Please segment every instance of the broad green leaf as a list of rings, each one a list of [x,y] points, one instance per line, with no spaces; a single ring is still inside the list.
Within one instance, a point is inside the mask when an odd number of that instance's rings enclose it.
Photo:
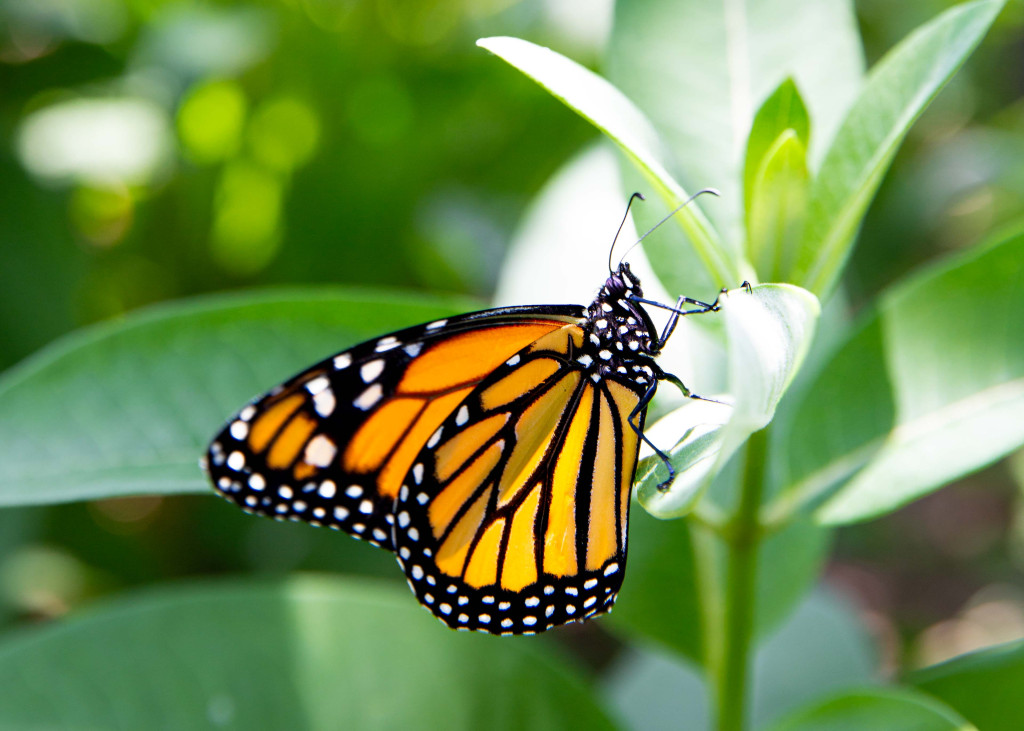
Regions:
[[[477,40],[478,45],[490,51],[527,75],[604,133],[621,148],[670,208],[675,208],[690,196],[668,171],[658,134],[648,120],[625,95],[606,80],[554,51],[516,38],[496,37]],[[723,248],[720,238],[703,214],[695,201],[678,213],[673,220],[683,228],[705,266],[719,281],[728,282],[738,278],[738,267]]]
[[[1020,692],[1024,684],[1024,642],[1019,641],[967,654],[910,674],[905,681],[947,704],[984,731],[1018,731],[1024,727],[1024,707],[1020,702]]]
[[[975,727],[946,706],[930,697],[904,689],[867,689],[846,693],[798,712],[771,727],[772,731],[863,731],[867,729],[884,729],[888,731],[978,731]]]
[[[669,415],[682,442],[670,451],[673,464],[681,470],[698,464],[699,480],[679,479],[662,492],[657,485],[667,476],[664,467],[650,459],[638,473],[638,498],[647,511],[660,518],[676,517],[691,511],[708,482],[750,434],[766,427],[808,349],[819,312],[817,300],[810,293],[790,285],[759,285],[749,296],[743,288],[722,295],[722,308],[728,344],[728,388],[732,404],[728,420],[716,424],[692,408]]]
[[[366,338],[470,308],[462,301],[313,289],[300,291],[225,296],[159,307],[78,332],[54,343],[0,377],[0,505],[39,504],[133,494],[202,491],[207,487],[197,459],[222,422],[259,392],[267,390],[300,369]]]
[[[772,281],[785,281],[789,279],[800,235],[805,224],[809,185],[805,146],[795,131],[791,129],[781,133],[766,153],[751,183],[747,213],[747,255],[760,278]]]
[[[907,131],[978,44],[1003,6],[1003,0],[979,0],[952,8],[915,31],[890,52],[872,69],[865,87],[844,120],[824,160],[812,186],[807,220],[793,281],[821,296],[830,294],[847,259],[862,218]]]
[[[607,55],[607,75],[611,82],[628,94],[651,121],[667,145],[676,166],[669,168],[687,189],[719,188],[722,198],[703,206],[732,256],[739,258],[743,243],[743,213],[742,180],[744,153],[755,112],[786,78],[792,78],[800,88],[815,130],[811,159],[817,160],[862,83],[863,61],[856,21],[849,0],[762,0],[742,3],[731,0],[619,0],[615,6],[615,21]],[[701,291],[707,284],[694,258],[668,230],[650,237],[648,251],[668,290],[688,293]],[[650,225],[656,212],[640,210],[636,216],[642,230]],[[719,280],[715,286],[735,287],[739,280]]]
[[[787,463],[782,469],[784,490],[766,512],[771,523],[804,507],[819,505],[818,517],[828,523],[847,523],[883,514],[995,460],[1024,444],[1024,345],[1019,326],[1024,320],[1024,227],[918,274],[881,297],[878,308],[835,355],[806,393],[778,450]]]
[[[630,637],[644,637],[680,654],[692,663],[703,664],[703,623],[698,602],[701,589],[696,572],[692,528],[687,520],[660,521],[634,506],[630,518],[629,554],[626,577],[614,610],[605,621],[606,625]],[[757,579],[757,636],[766,637],[787,619],[817,578],[828,547],[829,531],[807,521],[796,522],[766,539],[763,544]],[[716,568],[717,581],[725,582],[724,563]]]
[[[810,138],[811,128],[807,110],[796,84],[792,78],[786,78],[762,104],[755,115],[747,141],[744,159],[743,186],[743,199],[748,219],[754,182],[772,148],[777,146],[779,136],[791,129],[806,151]]]
[[[611,728],[611,724],[580,676],[538,644],[448,631],[422,610],[405,590],[372,583],[309,577],[268,584],[226,584],[190,586],[135,596],[0,642],[0,729],[112,730],[226,728],[249,729],[393,729],[564,728],[573,723],[585,728]]]

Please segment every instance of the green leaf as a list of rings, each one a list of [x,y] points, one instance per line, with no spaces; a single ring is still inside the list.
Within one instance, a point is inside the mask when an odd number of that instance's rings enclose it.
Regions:
[[[611,628],[631,637],[642,636],[676,652],[696,664],[704,664],[702,622],[698,598],[701,590],[696,573],[692,528],[686,520],[661,521],[635,508],[631,514],[627,574],[614,610],[605,621]],[[829,531],[807,521],[793,523],[764,540],[757,576],[757,635],[764,638],[787,619],[817,578],[827,551]],[[715,568],[718,582],[725,582],[724,563]]]
[[[967,654],[911,674],[906,678],[906,682],[943,701],[984,731],[1018,731],[1024,727],[1024,707],[1020,702],[1020,691],[1024,684],[1024,642],[1018,641]]]
[[[229,583],[164,590],[134,597],[7,640],[0,647],[0,729],[187,729],[225,727],[244,729],[392,729],[565,728],[573,723],[589,729],[613,727],[582,679],[539,644],[451,632],[418,607],[407,591],[378,584],[309,577],[262,585]]]
[[[835,355],[806,393],[778,452],[787,463],[780,469],[786,486],[767,511],[769,523],[779,520],[799,509],[822,504],[817,517],[828,523],[848,523],[886,513],[1007,454],[1024,443],[1024,340],[1020,336],[1020,323],[1024,321],[1024,227],[920,273],[881,297],[878,308]]]
[[[772,148],[777,146],[779,137],[790,129],[806,150],[809,143],[811,129],[807,110],[798,88],[792,78],[786,78],[762,104],[755,115],[747,141],[744,159],[743,188],[743,200],[746,207],[748,219],[754,183]]]
[[[653,126],[625,95],[606,80],[554,51],[516,38],[496,37],[477,40],[477,44],[493,53],[524,73],[604,133],[623,150],[670,208],[674,208],[690,197],[668,170],[663,159],[663,147]],[[672,218],[686,233],[705,266],[718,281],[729,282],[739,278],[737,265],[723,248],[720,238],[695,202],[689,205]]]
[[[0,377],[0,505],[37,504],[134,494],[203,491],[208,487],[198,465],[199,454],[224,420],[251,399],[306,366],[369,337],[467,309],[465,301],[402,297],[325,289],[227,296],[164,306],[81,331],[59,340]]]
[[[771,727],[772,731],[862,731],[866,729],[884,729],[888,731],[978,731],[975,727],[939,702],[922,694],[903,689],[868,689],[849,692],[798,712]]]
[[[746,143],[756,111],[786,78],[793,78],[802,92],[815,130],[811,160],[817,160],[861,86],[863,63],[856,21],[849,0],[763,0],[741,3],[726,0],[619,0],[615,6],[615,20],[607,54],[607,77],[629,95],[652,122],[671,152],[669,169],[688,188],[718,187],[723,197],[705,208],[732,257],[739,258],[743,247],[743,162]],[[701,292],[706,285],[694,260],[670,233],[650,237],[648,251],[668,290],[680,292]],[[637,219],[645,229],[658,211],[637,210]],[[735,287],[739,279],[724,279],[713,285]]]
[[[767,151],[751,183],[747,211],[747,255],[760,278],[772,281],[787,281],[790,276],[800,235],[805,225],[809,185],[805,146],[795,130],[783,131]]]
[[[709,409],[696,409],[690,404],[667,416],[678,438],[683,440],[670,451],[672,462],[680,471],[698,464],[696,478],[684,475],[663,492],[657,486],[665,477],[664,467],[655,460],[648,460],[638,472],[638,497],[643,507],[657,517],[668,518],[686,514],[693,508],[709,481],[750,435],[770,422],[778,403],[799,367],[812,339],[819,309],[815,296],[797,287],[781,285],[758,285],[749,296],[743,288],[723,295],[721,299],[728,346],[728,389],[733,401],[727,421],[719,417],[716,422],[707,416]],[[719,415],[728,406],[716,405]],[[661,431],[655,423],[653,433]]]
[[[847,259],[862,218],[907,131],[978,44],[1003,6],[1003,0],[980,0],[952,8],[915,31],[890,52],[872,69],[865,87],[843,122],[823,162],[812,187],[807,220],[793,281],[823,297],[831,292]]]

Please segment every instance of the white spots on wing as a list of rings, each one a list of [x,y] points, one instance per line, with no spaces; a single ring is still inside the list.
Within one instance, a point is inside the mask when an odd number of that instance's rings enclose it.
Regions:
[[[294,493],[292,489],[286,485],[282,485],[278,490],[279,495],[282,499],[289,500],[294,497]]]
[[[485,613],[479,615],[478,618],[479,623],[486,624],[490,623],[491,619],[491,615]]]
[[[353,532],[357,533],[361,533],[365,531],[366,525],[361,523],[353,524],[351,528]]]
[[[359,512],[367,515],[372,514],[374,508],[373,503],[370,499],[365,499],[360,502],[359,508]]]
[[[360,394],[352,404],[357,408],[363,410],[367,410],[379,401],[383,394],[383,389],[379,383],[375,383]]]
[[[537,621],[536,617],[532,616],[525,616],[522,620],[523,624],[527,626],[531,626],[535,625]]]
[[[419,564],[412,566],[410,573],[413,579],[418,581],[423,579],[424,575],[423,569]]]
[[[611,312],[612,310],[612,306],[606,302],[602,302],[601,307],[604,312]]]
[[[409,494],[409,490],[408,486],[403,484],[399,491],[399,502],[407,502]]]
[[[607,350],[608,349],[604,349],[598,352],[599,357],[603,360],[610,360],[612,355],[611,351]]]
[[[315,395],[330,387],[330,380],[325,376],[321,375],[313,379],[306,383],[305,388],[310,394]]]
[[[411,552],[408,547],[404,546],[400,548],[399,553],[400,557],[404,560],[408,560],[411,556]]]
[[[353,484],[346,488],[345,493],[348,497],[355,499],[360,497],[363,493],[363,488],[357,484]]]
[[[248,424],[240,419],[235,421],[230,425],[229,432],[233,438],[240,441],[245,439],[247,437],[249,430]]]
[[[227,457],[227,464],[228,468],[234,471],[239,471],[243,469],[245,465],[245,458],[244,454],[238,451],[234,451]]]
[[[631,350],[633,351],[637,351],[639,347],[639,343],[636,341],[629,341],[627,347]]]
[[[334,518],[338,521],[343,521],[347,519],[350,514],[350,512],[347,508],[340,506],[334,508]]]
[[[584,354],[577,358],[577,362],[585,368],[587,368],[594,362],[591,356],[587,354]]]
[[[589,590],[593,588],[598,584],[598,580],[595,578],[591,578],[586,581],[583,586],[584,590]]]
[[[413,479],[417,485],[421,484],[423,478],[424,472],[424,465],[421,463],[417,463],[412,470]]]
[[[320,507],[316,507],[313,511],[314,518],[322,519],[326,516],[326,512],[324,508]]]
[[[299,500],[294,502],[292,506],[295,512],[302,512],[306,510],[307,504],[303,501]]]
[[[599,383],[601,380],[601,375],[598,373],[591,373],[591,378],[594,383]]]
[[[417,357],[422,350],[423,344],[418,342],[416,343],[411,343],[405,346],[403,349],[406,354],[413,358]]]
[[[360,368],[360,376],[365,383],[371,383],[377,379],[383,371],[385,366],[385,361],[382,359],[376,359],[363,364]]]
[[[420,492],[417,496],[417,502],[421,505],[426,504],[429,500],[429,496],[424,492]]]
[[[406,511],[401,511],[398,515],[398,523],[399,527],[404,529],[408,527],[411,521],[410,514]]]
[[[432,435],[428,441],[426,445],[429,448],[434,448],[439,442],[441,438],[443,431],[443,427],[439,427]]]
[[[600,339],[595,333],[591,333],[589,337],[591,342],[595,345],[599,345],[601,344],[601,340]]]
[[[500,602],[498,605],[498,609],[502,611],[506,611],[511,607],[511,603],[506,601],[504,602]]]
[[[336,370],[341,370],[350,366],[352,362],[352,356],[348,353],[343,353],[333,358],[333,365]]]
[[[419,532],[414,526],[408,529],[406,534],[409,539],[415,542],[419,540]]]
[[[604,576],[609,576],[615,573],[619,570],[619,564],[616,562],[612,562],[605,568],[604,572]]]
[[[252,419],[256,412],[256,407],[250,404],[243,408],[239,415],[239,419],[244,421],[248,421]]]
[[[400,344],[399,340],[393,336],[386,336],[378,341],[375,347],[375,352],[384,352],[390,350],[399,346]]]
[[[509,628],[513,625],[513,621],[509,618],[506,618],[501,621],[501,626],[504,628]]]
[[[245,502],[247,506],[254,507],[257,505],[257,499],[254,495],[250,495],[245,498]]]
[[[443,320],[439,320],[426,325],[425,330],[435,330],[443,327],[449,322],[445,319]]]
[[[323,434],[319,434],[308,442],[304,454],[305,461],[310,464],[317,467],[326,467],[330,465],[337,453],[337,448],[334,442],[327,436]]]
[[[469,411],[467,406],[464,403],[459,409],[456,415],[456,425],[461,426],[467,423],[469,419]]]
[[[378,527],[373,530],[373,535],[375,539],[382,542],[387,539],[387,533]]]
[[[519,354],[516,354],[506,361],[506,365],[510,366],[514,366],[518,364],[521,359]]]
[[[326,418],[332,414],[336,405],[336,399],[332,389],[326,389],[313,396],[314,408],[321,417]]]
[[[524,602],[525,607],[535,607],[539,605],[540,601],[538,597],[528,597]]]
[[[320,496],[325,499],[331,499],[337,494],[337,487],[334,481],[330,480],[324,480],[319,487],[317,491]]]
[[[588,609],[596,603],[597,599],[596,597],[590,597],[586,599],[583,605],[584,609]]]
[[[266,485],[266,482],[263,476],[257,473],[253,473],[250,477],[248,481],[250,488],[257,491],[261,491],[265,489]]]

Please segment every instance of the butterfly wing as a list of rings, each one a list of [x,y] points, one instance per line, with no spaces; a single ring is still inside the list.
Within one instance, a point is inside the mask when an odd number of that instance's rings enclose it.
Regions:
[[[217,491],[247,511],[279,519],[300,520],[337,529],[393,551],[392,528],[395,499],[418,454],[438,427],[488,374],[528,344],[584,316],[579,306],[507,308],[478,312],[403,330],[366,342],[316,364],[243,408],[212,441],[204,462]]]
[[[536,340],[495,369],[439,424],[413,462],[410,484],[401,486],[395,507],[397,556],[419,601],[450,627],[500,633],[529,633],[589,617],[611,608],[624,576],[630,491],[637,463],[638,439],[627,418],[642,396],[636,385],[598,376],[586,356],[578,357],[585,333],[579,325],[567,325]]]

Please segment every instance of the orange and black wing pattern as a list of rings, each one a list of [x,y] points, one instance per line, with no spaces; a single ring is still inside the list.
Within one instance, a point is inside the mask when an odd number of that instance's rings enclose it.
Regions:
[[[244,407],[213,440],[203,461],[216,490],[246,511],[283,520],[296,520],[337,529],[393,551],[394,505],[401,488],[419,471],[413,465],[433,434],[481,382],[503,363],[528,345],[582,318],[582,306],[502,308],[441,320],[368,341],[317,364]]]
[[[512,356],[481,381],[438,426],[413,460],[409,480],[400,487],[395,508],[397,556],[420,602],[451,627],[503,634],[532,633],[606,612],[615,600],[624,575],[630,495],[638,455],[638,431],[626,423],[645,391],[628,380],[602,377],[584,350],[585,331],[580,325],[567,325],[541,337]]]

